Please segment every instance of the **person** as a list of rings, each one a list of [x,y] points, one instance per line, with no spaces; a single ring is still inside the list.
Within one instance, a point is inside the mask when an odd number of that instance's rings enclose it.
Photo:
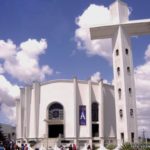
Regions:
[[[28,147],[26,143],[24,149],[24,150],[28,150]]]
[[[70,143],[69,150],[73,150],[72,145]]]
[[[21,145],[21,150],[24,150],[24,144]]]
[[[5,150],[5,149],[2,142],[0,142],[0,150]]]
[[[73,144],[73,150],[77,150],[76,146],[77,145]]]
[[[87,147],[87,150],[91,150],[91,148],[89,144]]]

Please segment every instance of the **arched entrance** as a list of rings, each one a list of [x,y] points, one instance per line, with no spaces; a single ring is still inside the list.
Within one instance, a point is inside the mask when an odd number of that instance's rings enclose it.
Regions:
[[[64,134],[64,112],[63,107],[60,103],[56,102],[52,104],[51,104],[48,109],[48,137],[51,138],[56,138],[60,136],[63,136]]]

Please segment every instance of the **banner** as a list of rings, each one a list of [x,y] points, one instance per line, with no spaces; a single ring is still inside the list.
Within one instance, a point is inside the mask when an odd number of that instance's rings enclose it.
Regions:
[[[86,106],[82,105],[80,106],[79,107],[79,124],[82,125],[86,125]]]

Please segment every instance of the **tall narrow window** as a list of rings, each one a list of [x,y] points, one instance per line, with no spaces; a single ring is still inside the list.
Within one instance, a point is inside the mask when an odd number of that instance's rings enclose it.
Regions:
[[[130,67],[128,65],[127,70],[128,75],[130,72]]]
[[[120,74],[120,67],[117,67],[117,73],[119,77]]]
[[[120,89],[119,87],[118,92],[119,99],[121,99],[121,87]]]
[[[130,109],[130,116],[133,117],[134,113],[133,114],[133,109]]]
[[[126,56],[127,55],[128,55],[129,52],[128,49],[125,49]]]
[[[132,93],[132,89],[131,88],[128,89],[129,91],[130,96]]]
[[[120,55],[119,54],[119,50],[117,48],[116,52],[116,56]]]
[[[124,133],[122,131],[121,135],[121,139],[124,144]]]
[[[123,111],[124,110],[120,109],[119,112],[120,117],[122,118],[123,116]]]
[[[131,132],[131,142],[134,143],[134,132]]]
[[[97,102],[93,102],[92,105],[92,121],[96,121],[94,122],[98,121],[98,103]]]

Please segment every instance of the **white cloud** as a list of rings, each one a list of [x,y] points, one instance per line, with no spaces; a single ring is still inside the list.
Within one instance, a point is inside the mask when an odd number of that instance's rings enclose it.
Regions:
[[[15,54],[16,52],[16,46],[13,42],[12,40],[8,40],[5,42],[4,40],[0,40],[0,59],[5,59]]]
[[[0,46],[0,54],[1,52],[1,51],[6,49],[6,54],[3,54],[3,58],[1,55],[0,58],[2,58],[4,62],[3,65],[3,70],[10,74],[13,77],[20,81],[27,83],[37,80],[40,81],[44,80],[46,75],[51,75],[53,71],[48,65],[40,66],[39,63],[39,56],[44,53],[47,47],[47,43],[45,39],[38,40],[34,39],[29,39],[26,41],[21,43],[18,47],[10,40],[6,41],[2,41],[2,43]],[[9,55],[7,53],[8,51]]]
[[[94,73],[91,77],[91,81],[94,82],[100,82],[98,81],[102,80],[102,77],[100,72],[98,72]],[[109,83],[108,82],[106,79],[103,79],[103,84],[104,83],[111,84]]]
[[[1,115],[4,119],[4,122],[8,124],[15,125],[16,119],[16,107],[15,106],[11,107],[7,105],[4,103],[2,105],[1,103],[0,110],[0,117]]]
[[[4,73],[6,73],[20,81],[26,83],[31,83],[31,82],[36,80],[40,81],[44,80],[46,75],[48,75],[52,74],[53,70],[47,65],[40,66],[39,62],[39,58],[41,54],[44,54],[46,49],[47,49],[47,41],[44,39],[39,40],[39,41],[35,39],[28,39],[27,41],[23,42],[18,46],[15,45],[12,40],[8,40],[6,41],[0,40],[0,58],[1,62],[0,67],[0,115],[3,119],[5,123],[14,124],[16,115],[15,100],[15,99],[19,97],[20,93],[19,88],[17,85],[13,85],[10,81],[7,80]]]
[[[19,98],[20,93],[19,88],[17,85],[14,85],[9,82],[5,77],[6,76],[0,75],[0,116],[5,119],[2,119],[6,122],[5,123],[13,124],[12,123],[14,124],[15,123],[16,113],[15,101],[18,97]]]
[[[145,52],[145,63],[141,65],[136,67],[135,70],[135,82],[136,88],[137,106],[137,110],[138,118],[139,130],[140,134],[143,130],[143,129],[147,132],[148,132],[150,138],[150,128],[149,130],[150,122],[150,91],[149,93],[150,85],[150,58],[150,45],[148,45],[147,50]]]
[[[91,81],[95,82],[99,82],[101,79],[101,73],[99,72],[94,73],[91,77]]]
[[[15,106],[15,99],[19,97],[19,87],[17,85],[13,85],[2,75],[0,75],[0,101],[1,105],[3,103],[9,106]]]
[[[112,52],[111,39],[107,39],[95,40],[91,41],[90,37],[89,28],[93,26],[97,26],[101,24],[103,24],[110,23],[111,21],[110,12],[108,8],[103,6],[99,6],[94,4],[91,4],[80,16],[76,18],[76,23],[79,27],[75,32],[75,39],[77,43],[77,48],[80,49],[84,50],[88,56],[98,55],[104,58],[110,62],[111,62],[112,56],[111,58]]]

